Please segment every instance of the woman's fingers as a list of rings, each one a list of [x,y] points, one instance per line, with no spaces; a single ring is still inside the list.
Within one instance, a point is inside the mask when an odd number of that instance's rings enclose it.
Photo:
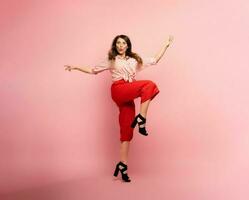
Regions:
[[[67,65],[64,65],[65,69],[66,70],[71,71],[71,66]]]
[[[167,41],[167,43],[169,46],[172,42],[174,38],[172,35],[170,35]]]
[[[169,37],[169,41],[172,42],[174,38],[173,35],[170,35]]]
[[[169,45],[172,43],[172,42],[174,38],[173,35],[169,35],[169,36],[166,42],[168,46]]]

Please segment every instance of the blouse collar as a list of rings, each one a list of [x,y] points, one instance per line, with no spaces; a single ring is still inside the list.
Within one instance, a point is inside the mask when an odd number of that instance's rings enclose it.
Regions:
[[[116,57],[122,60],[127,60],[131,57],[128,56],[125,56],[124,58],[119,55],[116,56]]]

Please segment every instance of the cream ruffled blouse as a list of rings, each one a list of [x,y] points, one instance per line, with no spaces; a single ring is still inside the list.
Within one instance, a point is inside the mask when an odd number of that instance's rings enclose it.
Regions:
[[[106,70],[109,70],[111,74],[113,82],[119,80],[123,79],[126,81],[131,82],[135,80],[136,73],[147,67],[152,65],[156,65],[156,60],[154,57],[150,57],[143,59],[143,65],[140,67],[138,67],[138,63],[136,60],[136,59],[126,56],[127,57],[123,58],[119,55],[117,55],[115,59],[113,66],[110,61],[107,59],[97,65],[96,65],[92,68],[92,72],[95,74],[97,74]]]

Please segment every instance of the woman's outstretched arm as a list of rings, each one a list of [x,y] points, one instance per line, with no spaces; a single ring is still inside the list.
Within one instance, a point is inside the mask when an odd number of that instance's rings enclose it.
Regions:
[[[164,54],[166,50],[173,41],[173,37],[171,34],[168,39],[164,44],[162,48],[159,52],[155,57],[156,61],[156,63],[158,63],[160,59],[161,59]]]
[[[65,66],[65,70],[71,71],[72,70],[76,70],[90,74],[97,74],[110,69],[110,62],[108,60],[104,59],[104,60],[96,65],[92,66],[93,67],[87,66],[83,66],[79,67],[77,66],[63,65]]]
[[[71,71],[72,70],[76,70],[90,74],[94,74],[92,70],[92,67],[84,66],[79,67],[75,66],[65,65],[64,64],[65,70]]]

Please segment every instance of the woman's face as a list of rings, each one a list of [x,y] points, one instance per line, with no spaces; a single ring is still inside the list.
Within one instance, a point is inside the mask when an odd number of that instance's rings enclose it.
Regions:
[[[128,46],[125,40],[121,38],[118,38],[117,42],[116,43],[116,48],[119,54],[121,55],[125,55],[126,49],[127,51]]]

